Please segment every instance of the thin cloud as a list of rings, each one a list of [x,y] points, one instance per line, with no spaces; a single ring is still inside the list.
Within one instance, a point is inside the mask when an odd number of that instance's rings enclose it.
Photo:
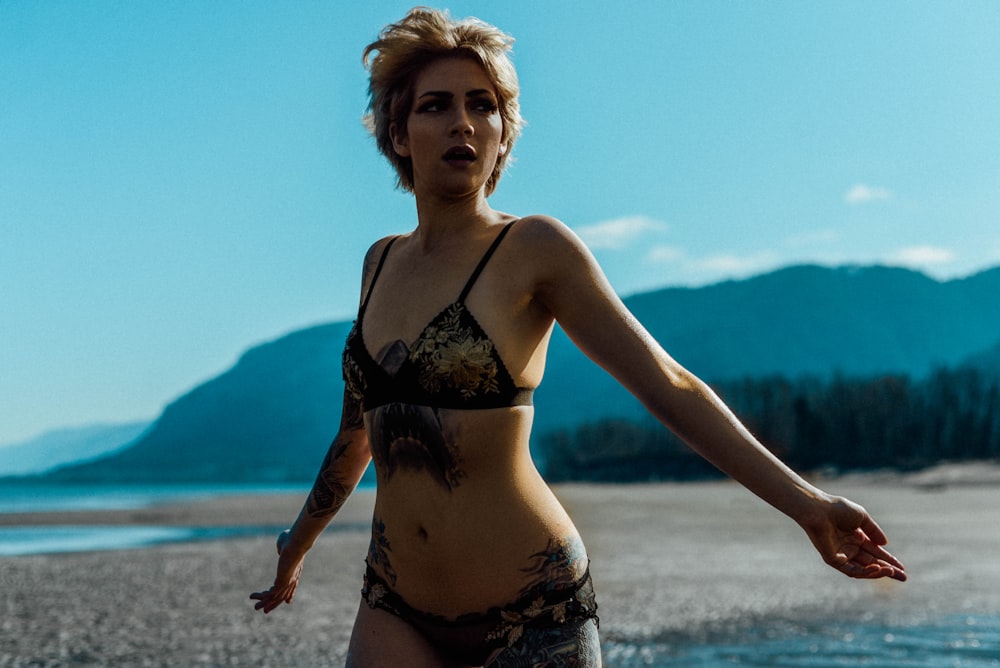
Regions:
[[[849,204],[855,205],[868,203],[874,201],[887,200],[892,197],[892,192],[884,187],[872,186],[860,183],[851,187],[844,195],[844,200]]]
[[[666,230],[666,223],[644,216],[626,216],[587,225],[577,228],[576,232],[591,250],[609,249],[618,250],[625,248],[636,239],[645,233]]]
[[[901,248],[887,258],[887,264],[912,268],[922,268],[952,263],[956,260],[956,254],[951,249],[926,245]]]
[[[663,245],[658,245],[651,248],[646,255],[647,261],[658,264],[671,263],[685,259],[685,252],[681,249],[673,246]]]
[[[698,269],[708,272],[733,277],[743,277],[753,275],[773,268],[781,264],[780,258],[774,253],[769,251],[765,251],[747,255],[721,254],[694,260],[694,264]]]
[[[677,276],[675,282],[682,284],[704,284],[723,280],[744,278],[769,271],[781,266],[782,260],[780,256],[772,251],[763,251],[746,255],[730,254],[718,254],[701,257],[693,257],[681,248],[664,245],[652,247],[645,256],[646,263],[657,265],[669,266],[671,273]]]

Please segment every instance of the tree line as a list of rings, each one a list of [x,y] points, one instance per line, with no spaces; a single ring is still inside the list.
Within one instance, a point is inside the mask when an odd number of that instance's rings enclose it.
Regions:
[[[715,390],[763,443],[792,467],[805,471],[828,469],[840,471],[886,468],[916,470],[943,460],[956,461],[1000,458],[1000,374],[969,367],[939,369],[921,380],[902,375],[856,378],[837,376],[827,379],[808,377],[793,379],[781,376],[743,379],[713,384]],[[610,481],[680,480],[709,477],[719,474],[650,416],[641,420],[606,419],[544,434],[538,444],[547,479],[553,482],[571,480]]]

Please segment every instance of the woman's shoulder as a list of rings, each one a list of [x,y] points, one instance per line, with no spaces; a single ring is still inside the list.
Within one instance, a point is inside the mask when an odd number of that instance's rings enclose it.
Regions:
[[[544,214],[531,214],[517,218],[515,226],[523,233],[527,232],[538,233],[546,233],[550,234],[569,229],[568,226],[556,217]]]
[[[381,260],[388,250],[390,245],[401,235],[390,235],[381,238],[373,243],[371,245],[366,252],[364,259],[363,268],[364,274],[368,277]]]
[[[544,253],[554,251],[563,248],[570,248],[582,245],[582,241],[570,227],[562,221],[552,216],[541,214],[535,214],[521,217],[515,226],[519,242],[526,244]]]
[[[565,262],[573,265],[582,260],[589,263],[592,259],[592,255],[578,235],[564,222],[552,216],[537,214],[523,217],[516,223],[517,234],[512,236],[516,239],[518,256],[525,259],[532,258],[537,259],[550,269],[554,269]]]
[[[383,254],[386,248],[401,235],[393,234],[380,238],[370,245],[366,252],[365,259],[366,263],[373,257],[377,260],[379,256]]]

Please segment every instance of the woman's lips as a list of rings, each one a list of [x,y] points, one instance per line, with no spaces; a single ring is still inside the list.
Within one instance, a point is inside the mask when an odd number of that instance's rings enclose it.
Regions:
[[[450,148],[443,154],[443,159],[451,165],[456,166],[465,166],[470,164],[475,161],[476,157],[475,150],[470,146],[464,145]]]

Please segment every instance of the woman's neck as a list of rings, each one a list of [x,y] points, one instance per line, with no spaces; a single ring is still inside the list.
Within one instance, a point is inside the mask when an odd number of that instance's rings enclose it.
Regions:
[[[457,241],[467,234],[472,233],[497,221],[501,215],[490,207],[485,196],[482,192],[470,197],[449,199],[438,197],[416,196],[418,224],[416,238],[420,251],[428,252],[442,243],[442,240]]]

